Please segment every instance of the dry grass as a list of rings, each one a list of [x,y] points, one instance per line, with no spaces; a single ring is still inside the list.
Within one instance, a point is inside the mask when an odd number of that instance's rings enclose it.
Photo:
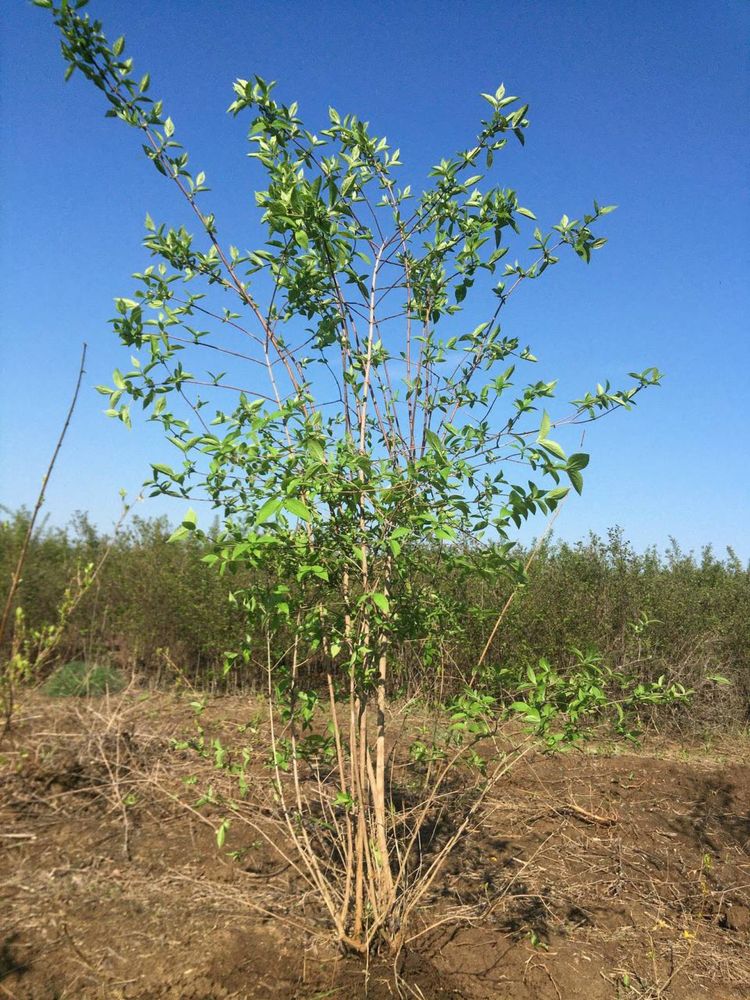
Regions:
[[[497,784],[420,903],[399,959],[374,960],[370,967],[337,956],[323,909],[283,836],[263,751],[267,735],[257,704],[238,698],[211,701],[199,716],[181,699],[129,691],[115,698],[84,702],[32,699],[23,707],[15,742],[3,746],[0,777],[1,885],[0,996],[39,1000],[58,998],[307,997],[368,995],[563,1000],[582,992],[593,998],[738,998],[750,991],[750,768],[740,762],[738,742],[691,748],[653,745],[648,751],[547,756],[531,752]],[[238,797],[238,773],[215,766],[215,738],[239,762],[243,746],[250,751],[247,798]],[[437,857],[461,822],[448,795],[425,859]],[[236,802],[225,846],[219,850],[215,835],[231,800]],[[425,775],[401,760],[402,776],[418,785]],[[312,780],[303,792],[311,804],[321,791]],[[192,749],[174,748],[186,735],[195,737]],[[214,802],[196,805],[212,785]],[[198,724],[203,728],[204,752],[198,750]],[[420,721],[411,712],[405,729]]]

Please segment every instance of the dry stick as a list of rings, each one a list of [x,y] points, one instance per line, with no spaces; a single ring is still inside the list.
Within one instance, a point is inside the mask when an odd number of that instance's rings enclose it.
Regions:
[[[387,658],[387,633],[382,629],[379,638],[380,653],[378,665],[376,759],[374,782],[371,781],[375,798],[376,831],[381,855],[381,868],[380,883],[384,898],[383,903],[387,910],[394,904],[394,890],[389,861],[389,855],[386,825],[386,785],[385,772],[386,768],[385,751]],[[386,560],[385,577],[383,591],[388,598],[388,583],[392,570],[390,554]]]
[[[472,674],[471,684],[473,684],[477,671],[481,668],[494,638],[520,587],[516,586],[507,599],[487,640],[478,662]],[[538,540],[524,566],[524,575],[526,574],[539,552],[544,542],[549,535],[555,522],[561,511],[567,497],[560,503],[550,519],[544,531]]]
[[[345,639],[350,660],[349,673],[349,753],[351,778],[350,785],[352,798],[357,802],[357,823],[354,853],[355,865],[353,932],[354,939],[360,937],[364,908],[364,858],[366,839],[364,827],[364,796],[358,766],[359,755],[357,721],[358,699],[356,695],[356,684],[354,668],[352,664],[354,635],[350,607],[349,572],[345,567],[343,575],[343,591],[345,610]]]
[[[130,837],[130,822],[127,810],[127,805],[123,797],[120,785],[121,763],[120,753],[121,755],[120,732],[118,728],[115,746],[115,757],[114,770],[111,764],[105,746],[102,734],[98,733],[94,738],[99,757],[107,771],[116,806],[120,812],[123,824],[123,853],[126,860],[131,862]],[[104,736],[108,734],[114,722],[117,711],[112,713],[109,707],[109,695],[107,694],[106,712],[107,712]],[[95,711],[94,715],[105,722],[105,718]],[[83,721],[81,714],[78,710],[77,715],[81,724]],[[122,705],[122,700],[118,708]]]
[[[368,902],[371,910],[370,916],[377,919],[380,912],[380,904],[381,898],[376,881],[380,867],[375,852],[375,846],[369,834],[373,824],[372,809],[370,802],[372,787],[368,782],[369,745],[368,740],[368,702],[365,698],[357,701],[359,716],[358,759],[358,780],[361,791],[360,801],[361,803],[360,814],[362,825],[362,834],[361,853],[364,860],[364,870]],[[364,945],[364,953],[368,954],[368,946]]]
[[[513,766],[532,749],[533,744],[529,741],[521,750],[522,744],[517,747],[495,771],[468,811],[464,819],[425,871],[421,873],[413,891],[405,902],[401,916],[402,929],[407,926],[411,913],[415,910],[423,896],[428,892],[446,860],[471,824],[476,814],[485,801],[489,793]]]
[[[247,898],[246,894],[241,894],[240,899],[243,905],[265,916],[270,917],[312,936],[319,936],[320,932],[313,926],[296,921],[280,913],[268,909]],[[169,874],[173,880],[185,881],[200,886],[205,893],[206,880],[191,877],[175,869],[168,869]],[[209,891],[228,899],[234,898],[229,894],[220,890],[226,887],[220,887],[215,883],[209,883]]]
[[[65,421],[46,472],[43,478],[42,483],[13,575],[0,622],[0,644],[4,638],[13,601],[19,585],[28,549],[38,515],[43,504],[46,492],[46,488],[67,431],[76,405],[83,376],[85,372],[84,366],[88,346],[84,343],[74,392]]]
[[[304,808],[300,784],[297,745],[296,722],[292,713],[291,725],[291,736],[292,758],[291,767],[294,791],[300,821],[301,839],[310,858],[305,862],[314,869],[319,892],[328,906],[330,913],[335,922],[337,912],[334,902],[334,888],[328,882],[320,866],[303,820]],[[300,615],[298,615],[296,632],[293,645],[293,663],[292,670],[293,684],[296,685],[298,669],[299,627]],[[292,712],[295,707],[293,703]]]
[[[341,922],[345,924],[350,906],[354,868],[354,839],[350,811],[347,805],[346,810],[346,853],[345,858],[346,878],[341,909]],[[340,730],[336,713],[335,694],[332,677],[329,672],[327,679],[331,710],[331,715],[336,749],[338,770],[342,793],[346,796],[347,792],[345,765]]]
[[[530,818],[526,821],[530,823],[547,816],[551,814],[556,815],[567,815],[572,816],[592,825],[611,826],[615,825],[619,821],[616,815],[610,816],[600,815],[586,810],[574,804],[563,804],[563,805],[552,807],[546,811]]]
[[[385,832],[384,783],[377,780],[384,776],[384,715],[379,711],[378,726],[379,764],[377,777],[373,774],[367,746],[366,702],[359,703],[359,768],[358,779],[360,795],[360,806],[357,849],[357,889],[363,885],[360,877],[362,853],[367,863],[367,881],[370,903],[376,918],[376,926],[383,922],[378,912],[382,904],[387,908],[392,889]],[[375,331],[375,315],[377,282],[381,259],[385,246],[379,246],[375,258],[370,283],[368,330],[361,399],[359,406],[359,452],[365,454],[368,402],[371,392],[372,356]],[[365,815],[368,781],[381,855],[380,864],[373,864],[372,847],[367,836]],[[365,531],[364,499],[360,494],[360,524],[363,534],[361,549],[361,576],[364,592],[369,592],[369,571],[368,548]],[[358,939],[361,919],[361,902],[358,894],[355,910],[355,935]],[[369,618],[362,623],[366,645],[369,639]],[[358,482],[363,483],[363,473],[360,469]],[[385,667],[381,660],[381,675]]]
[[[234,813],[241,816],[242,821],[262,837],[275,852],[298,874],[300,878],[314,888],[314,883],[307,873],[288,856],[281,845],[278,838],[274,839],[257,823],[243,814]],[[147,778],[160,793],[191,814],[198,820],[213,831],[215,826],[211,820],[172,792],[152,775]],[[284,826],[279,822],[279,827]]]
[[[65,420],[43,480],[14,571],[0,621],[0,650],[4,641],[13,604],[20,582],[36,520],[44,502],[47,486],[74,412],[85,370],[85,363],[88,345],[84,342],[73,396]],[[10,728],[12,712],[12,692],[9,703],[5,708],[5,717],[4,734]]]
[[[284,819],[291,839],[309,875],[309,881],[317,890],[325,905],[341,936],[342,932],[338,925],[338,917],[337,908],[329,886],[310,843],[306,830],[302,824],[302,840],[297,834],[292,823],[284,793],[278,761],[273,708],[271,676],[272,672],[272,661],[270,643],[270,637],[267,631],[266,636],[268,687],[268,702],[271,750],[273,755],[276,789]],[[297,777],[295,773],[295,786],[299,808],[301,814],[301,802]]]

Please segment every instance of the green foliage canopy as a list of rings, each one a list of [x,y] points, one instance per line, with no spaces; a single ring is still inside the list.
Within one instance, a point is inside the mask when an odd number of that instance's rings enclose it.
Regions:
[[[144,409],[180,453],[177,465],[154,464],[151,492],[207,500],[223,517],[210,560],[223,572],[242,565],[261,570],[258,585],[235,595],[251,616],[262,616],[272,632],[293,620],[312,650],[320,647],[354,671],[364,691],[376,676],[374,664],[393,638],[426,636],[439,625],[434,592],[410,585],[426,544],[443,543],[442,557],[460,573],[472,567],[464,542],[486,540],[483,571],[519,573],[512,555],[511,530],[533,514],[553,512],[571,486],[580,493],[588,455],[566,453],[553,436],[556,426],[589,422],[616,408],[629,408],[641,390],[660,381],[656,368],[633,374],[625,389],[602,385],[573,401],[568,412],[554,420],[548,411],[556,384],[521,376],[537,358],[500,324],[504,308],[518,288],[540,278],[565,249],[587,262],[606,241],[593,228],[613,207],[596,204],[579,219],[565,216],[544,232],[512,189],[484,182],[498,154],[510,140],[524,142],[528,107],[502,87],[483,95],[489,109],[473,144],[435,165],[421,194],[399,183],[400,151],[372,133],[367,122],[331,109],[324,129],[306,129],[297,105],[278,102],[273,85],[257,77],[235,81],[231,114],[249,118],[250,154],[265,172],[266,186],[254,195],[267,233],[262,245],[248,250],[223,243],[215,216],[204,206],[208,189],[204,172],[193,173],[170,116],[149,96],[150,76],[136,77],[122,38],[109,45],[98,22],[79,12],[85,4],[38,0],[54,14],[70,76],[77,69],[102,90],[110,106],[107,113],[139,131],[145,155],[178,189],[196,218],[196,233],[147,218],[144,245],[156,261],[139,274],[133,297],[118,298],[114,327],[122,343],[134,351],[130,370],[114,372],[113,385],[99,388],[109,399],[108,413],[129,425],[133,403]],[[486,298],[486,319],[469,330],[461,315],[469,296],[478,293]],[[202,350],[227,363],[231,373],[194,369]],[[511,245],[531,227],[526,263],[510,259]],[[174,537],[202,531],[191,509]],[[280,566],[297,586],[278,583]],[[525,465],[533,478],[510,475]]]

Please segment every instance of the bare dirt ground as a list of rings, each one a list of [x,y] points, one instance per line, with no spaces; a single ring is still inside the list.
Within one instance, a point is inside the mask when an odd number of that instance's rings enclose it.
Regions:
[[[686,746],[651,736],[640,750],[607,742],[557,756],[531,753],[497,786],[481,824],[452,854],[395,967],[393,958],[374,959],[369,967],[338,953],[313,898],[301,888],[292,871],[250,828],[233,824],[221,849],[215,837],[222,811],[195,802],[216,779],[215,738],[225,747],[247,746],[249,781],[266,784],[262,705],[243,697],[213,699],[197,717],[186,696],[129,692],[117,700],[31,699],[21,709],[16,730],[0,747],[0,997],[21,1000],[158,1000],[378,998],[408,996],[430,1000],[539,1000],[655,998],[737,1000],[750,996],[750,739],[737,736]],[[196,752],[198,725],[203,726],[204,756]]]

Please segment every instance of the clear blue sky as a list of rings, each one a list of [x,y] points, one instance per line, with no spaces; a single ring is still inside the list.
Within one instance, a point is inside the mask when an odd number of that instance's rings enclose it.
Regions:
[[[123,33],[138,70],[151,72],[153,96],[162,97],[196,168],[207,171],[218,220],[248,247],[258,240],[244,122],[225,115],[234,77],[255,74],[279,80],[281,100],[298,99],[312,128],[323,126],[328,105],[363,116],[401,148],[409,178],[417,181],[432,163],[466,144],[486,106],[477,95],[503,82],[531,104],[527,146],[502,155],[498,176],[547,224],[589,208],[592,198],[622,207],[605,221],[610,242],[588,269],[572,258],[524,291],[507,312],[504,329],[530,343],[541,362],[539,377],[560,377],[561,398],[571,398],[600,380],[654,364],[668,375],[633,414],[616,414],[588,432],[585,447],[592,455],[583,498],[571,500],[558,522],[557,535],[574,539],[619,523],[638,547],[675,537],[687,548],[731,545],[750,558],[750,456],[746,383],[750,372],[750,207],[749,203],[750,5],[746,0],[590,2],[440,2],[251,0],[213,3],[92,0],[87,10],[102,20],[111,39]],[[47,511],[57,524],[84,508],[105,528],[117,516],[119,487],[134,495],[153,462],[173,457],[154,429],[139,423],[131,433],[102,415],[103,401],[92,389],[129,361],[108,326],[114,296],[132,292],[131,274],[147,261],[140,244],[144,215],[179,220],[181,209],[171,188],[141,156],[136,133],[104,117],[103,96],[77,75],[66,87],[56,34],[48,14],[21,0],[7,0],[0,15],[2,258],[0,306],[0,504],[32,504],[68,400],[83,339],[91,345],[86,387],[48,495]],[[141,513],[177,516],[184,507],[151,500]]]

